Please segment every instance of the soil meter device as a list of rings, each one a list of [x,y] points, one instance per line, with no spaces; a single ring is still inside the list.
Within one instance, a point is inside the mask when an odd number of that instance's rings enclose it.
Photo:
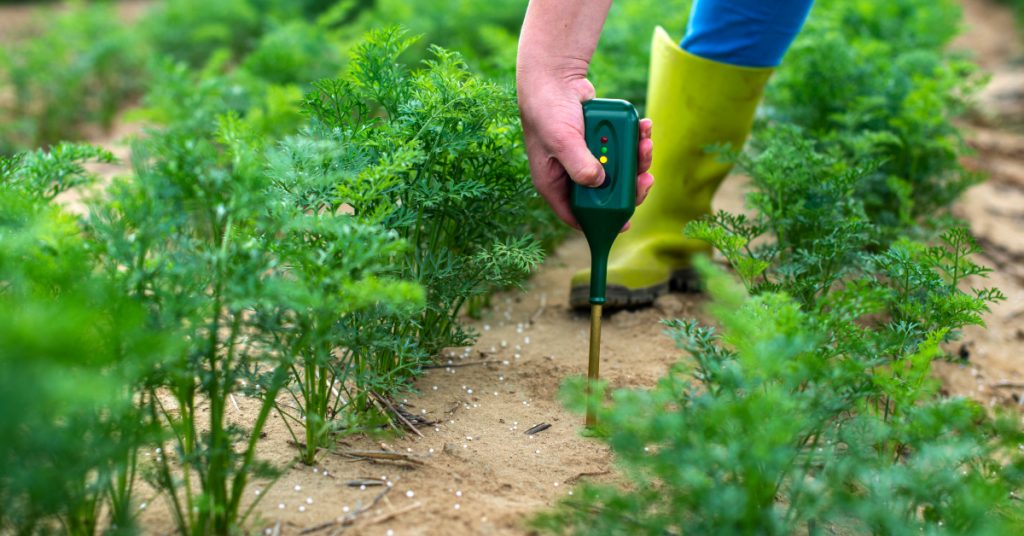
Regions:
[[[600,342],[602,311],[605,300],[608,257],[612,244],[622,228],[634,213],[636,202],[636,181],[638,161],[638,115],[633,105],[627,101],[611,99],[594,99],[583,103],[585,141],[588,147],[604,168],[606,177],[601,186],[592,188],[573,184],[570,197],[570,206],[587,240],[591,253],[591,271],[589,297],[591,316],[588,380],[592,382],[599,378]],[[597,423],[589,402],[585,424],[589,427]]]

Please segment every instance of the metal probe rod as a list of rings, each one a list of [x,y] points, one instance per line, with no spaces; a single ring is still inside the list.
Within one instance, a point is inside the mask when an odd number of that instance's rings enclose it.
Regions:
[[[592,397],[592,391],[593,383],[599,379],[600,353],[601,330],[602,316],[602,304],[591,304],[591,318],[588,374],[586,426],[591,427],[596,424],[596,416],[594,412]]]

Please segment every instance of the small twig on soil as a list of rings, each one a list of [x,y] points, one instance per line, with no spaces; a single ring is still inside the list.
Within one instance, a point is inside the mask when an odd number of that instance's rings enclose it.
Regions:
[[[341,525],[338,529],[331,533],[331,536],[337,536],[344,532],[346,528],[354,523],[359,515],[374,508],[380,501],[392,488],[387,486],[380,494],[378,494],[370,504],[347,514],[341,518],[310,527],[299,532],[302,535],[314,533],[337,525]]]
[[[385,398],[372,391],[368,391],[371,395],[388,408],[391,412],[395,414],[400,421],[409,429],[422,438],[426,437]]]
[[[550,428],[553,425],[546,423],[540,423],[530,428],[524,432],[527,435],[533,435],[544,431]]]
[[[350,480],[346,482],[346,486],[352,487],[371,486],[382,486],[386,483],[379,479],[372,479],[368,478],[366,479],[358,479]]]
[[[471,366],[486,365],[491,364],[493,361],[479,361],[477,362],[463,363],[443,365],[439,364],[433,365],[428,365],[421,368],[425,369],[431,369],[454,368]]]
[[[455,401],[452,407],[445,411],[445,414],[450,416],[451,415],[455,413],[458,409],[462,407],[462,403],[458,401]]]
[[[576,475],[565,480],[564,483],[572,485],[577,483],[581,479],[585,477],[606,475],[610,474],[611,470],[602,470],[604,471],[588,472],[583,472]]]
[[[332,520],[327,522],[326,522],[310,527],[301,530],[299,533],[301,535],[311,534],[331,527],[336,525],[340,522],[336,520]]]
[[[344,457],[373,461],[383,461],[401,463],[408,463],[416,465],[424,465],[424,462],[409,455],[403,453],[386,451],[353,450],[338,452],[337,455]]]
[[[1019,382],[1002,381],[991,384],[991,387],[998,388],[1024,388],[1024,383]]]
[[[422,507],[422,503],[418,501],[393,511],[382,514],[366,522],[363,526],[369,526],[389,520],[400,515],[416,509]]]
[[[530,316],[529,320],[529,324],[534,324],[539,317],[543,314],[546,308],[547,301],[547,297],[546,293],[542,293],[540,297],[540,304],[537,310]]]

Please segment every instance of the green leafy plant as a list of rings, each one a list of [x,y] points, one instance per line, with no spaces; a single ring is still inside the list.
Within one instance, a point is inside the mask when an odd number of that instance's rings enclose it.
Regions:
[[[462,345],[470,341],[458,318],[468,301],[522,281],[542,257],[540,243],[527,233],[525,219],[536,196],[527,178],[514,99],[508,86],[489,83],[472,74],[457,54],[433,46],[431,60],[424,61],[421,69],[411,71],[397,59],[412,41],[397,27],[370,33],[367,41],[355,48],[346,78],[319,82],[306,104],[316,123],[305,136],[286,143],[293,155],[302,156],[295,144],[337,147],[328,158],[314,153],[312,162],[299,162],[303,170],[321,170],[321,187],[333,187],[334,203],[351,207],[357,217],[392,229],[412,246],[407,254],[396,258],[394,276],[418,281],[427,291],[427,306],[419,320],[395,328],[413,338],[428,355],[446,347]]]
[[[360,12],[347,26],[339,28],[343,40],[350,41],[368,30],[399,24],[424,38],[408,44],[408,55],[416,59],[429,59],[432,55],[429,44],[459,51],[471,67],[491,79],[510,83],[514,77],[517,36],[527,4],[524,0],[458,0],[454,1],[432,0],[409,2],[398,0],[375,0],[372,6]]]
[[[202,67],[215,53],[226,51],[234,58],[243,57],[253,49],[264,30],[264,13],[254,3],[247,0],[176,0],[159,2],[140,22],[143,34],[156,52],[195,67]]]
[[[0,370],[0,431],[5,439],[0,444],[0,531],[21,534],[60,532],[76,535],[133,533],[138,506],[134,501],[139,467],[138,449],[157,440],[158,427],[132,400],[148,369],[158,363],[171,338],[146,329],[144,310],[122,295],[111,280],[90,272],[91,253],[75,219],[50,202],[58,193],[90,180],[81,164],[88,160],[112,161],[111,154],[90,147],[63,144],[48,152],[36,151],[0,161]]]
[[[257,501],[243,505],[243,492],[252,477],[273,478],[279,470],[258,459],[256,449],[262,430],[294,371],[300,381],[319,381],[326,372],[360,370],[350,357],[334,358],[329,342],[346,343],[334,337],[339,316],[362,309],[415,306],[417,292],[406,283],[376,276],[394,251],[394,236],[348,219],[333,222],[279,203],[261,159],[261,144],[235,115],[219,115],[213,123],[197,120],[209,112],[197,108],[195,119],[173,123],[161,132],[153,132],[134,146],[134,179],[115,183],[95,208],[88,230],[99,248],[100,268],[148,310],[149,323],[158,331],[180,332],[184,345],[147,377],[145,402],[152,419],[165,423],[171,435],[149,476],[153,485],[163,491],[178,529],[185,534],[227,533],[244,524]],[[235,395],[257,394],[261,401],[253,424],[244,429],[229,416]],[[308,419],[315,446],[323,443],[321,422]],[[307,382],[300,390],[303,394],[324,395]],[[303,400],[307,405],[323,403],[314,398]]]
[[[324,27],[301,20],[293,20],[279,25],[264,35],[241,63],[244,70],[260,79],[276,85],[293,84],[304,85],[323,78],[337,75],[340,70],[341,56],[337,43]]]
[[[628,486],[584,485],[553,512],[538,517],[534,525],[553,533],[742,534],[842,533],[847,534],[1015,534],[1019,529],[1024,513],[1017,500],[1024,463],[1017,446],[1024,437],[1016,416],[987,417],[983,408],[970,400],[937,398],[938,385],[928,374],[930,361],[941,354],[938,345],[946,329],[931,332],[921,343],[885,355],[865,351],[835,336],[828,314],[805,312],[800,303],[782,293],[765,292],[751,298],[728,277],[705,261],[701,265],[712,300],[709,310],[720,328],[705,327],[694,321],[669,321],[669,332],[692,359],[679,364],[651,390],[623,389],[612,393],[612,403],[596,408],[609,443],[630,482]],[[564,390],[571,406],[581,412],[587,402],[585,380],[569,383]],[[878,337],[897,337],[888,325],[864,330]],[[869,301],[871,292],[861,288],[860,296]]]
[[[140,49],[138,37],[118,22],[113,10],[107,5],[85,5],[76,2],[67,10],[57,13],[48,10],[46,29],[42,34],[4,47],[0,52],[0,84],[11,89],[11,95],[0,98],[0,153],[11,153],[20,148],[46,146],[67,139],[80,139],[87,125],[92,124],[109,129],[115,116],[125,101],[138,94],[143,87],[140,81],[145,57]]]
[[[864,201],[865,212],[890,242],[917,225],[926,233],[941,229],[950,204],[979,178],[962,167],[959,159],[967,150],[952,120],[965,110],[970,98],[983,81],[973,64],[949,55],[942,49],[958,32],[959,9],[950,2],[926,2],[919,0],[902,0],[898,2],[818,2],[803,32],[793,45],[767,92],[768,118],[799,125],[824,149],[839,148],[855,159],[869,150],[879,165],[861,181],[855,194]],[[754,137],[773,136],[769,131]]]
[[[989,273],[969,260],[980,249],[966,230],[957,226],[940,234],[939,245],[929,247],[903,238],[886,246],[886,235],[866,216],[865,200],[857,194],[861,182],[870,179],[878,163],[864,158],[859,162],[845,160],[841,150],[823,154],[794,127],[778,127],[768,130],[767,143],[752,155],[737,156],[738,162],[750,175],[754,185],[747,202],[756,212],[753,217],[737,216],[722,212],[687,226],[687,235],[707,241],[721,251],[750,291],[784,291],[810,310],[828,314],[832,329],[853,335],[850,341],[862,337],[859,317],[869,308],[891,319],[891,328],[899,332],[904,345],[919,345],[930,333],[947,328],[947,338],[955,337],[957,327],[982,323],[980,314],[987,310],[984,304],[1006,298],[996,289],[978,289],[970,296],[958,290],[966,278]]]

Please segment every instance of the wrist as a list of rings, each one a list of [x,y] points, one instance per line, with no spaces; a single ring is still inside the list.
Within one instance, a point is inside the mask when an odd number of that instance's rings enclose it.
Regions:
[[[589,60],[578,57],[557,56],[543,53],[534,54],[527,50],[521,49],[517,57],[516,70],[517,87],[521,87],[528,84],[546,85],[558,87],[564,87],[572,84],[573,82],[586,79],[589,68]]]

